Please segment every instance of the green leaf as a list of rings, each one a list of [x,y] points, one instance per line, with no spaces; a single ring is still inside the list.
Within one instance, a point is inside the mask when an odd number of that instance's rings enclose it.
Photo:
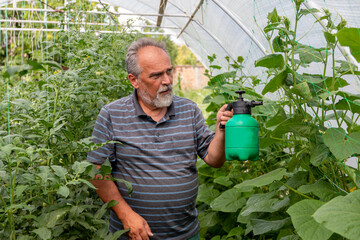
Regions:
[[[17,187],[16,185],[16,190],[15,192],[17,197],[21,197],[22,193],[30,186],[28,185],[18,185]],[[0,180],[1,178],[1,172],[0,174]]]
[[[358,94],[354,94],[348,93],[341,91],[340,91],[336,94],[343,97],[339,102],[335,104],[335,108],[338,110],[350,110],[351,112],[360,114],[360,104],[359,99],[360,101],[360,95]]]
[[[315,144],[317,145],[313,146],[312,147],[310,150],[310,162],[315,166],[319,166],[330,156],[330,152],[328,147],[324,144]]]
[[[53,165],[50,167],[54,170],[54,174],[62,179],[64,179],[66,175],[68,172],[64,167],[57,165]]]
[[[96,188],[92,183],[84,179],[78,179],[78,181],[85,184],[92,189],[94,189],[95,191]]]
[[[48,130],[53,127],[53,124],[44,120],[39,120],[39,124],[40,123],[45,126]]]
[[[80,161],[82,162],[76,161],[78,162],[75,162],[72,166],[73,171],[77,174],[79,173],[83,173],[87,168],[87,167],[92,166],[92,163],[91,163],[87,161]]]
[[[343,163],[337,162],[336,165],[338,165],[339,168],[343,170],[348,177],[352,180],[357,187],[358,188],[360,188],[360,171],[351,167],[344,165]]]
[[[285,197],[284,199],[273,199],[272,197],[276,195],[276,192],[271,192],[269,193],[253,194],[248,200],[245,207],[241,210],[240,214],[243,216],[247,216],[251,214],[252,213],[257,212],[261,213],[264,212],[268,212],[270,213],[275,212],[286,206],[290,203],[289,197]]]
[[[78,225],[79,224],[80,225],[87,230],[94,232],[97,230],[94,226],[92,226],[87,222],[81,219],[77,219],[76,221]]]
[[[325,240],[329,239],[333,232],[329,230],[322,225],[317,222],[312,216],[324,203],[320,201],[316,200],[303,200],[291,206],[287,211],[287,212],[291,217],[292,222],[296,230],[296,231],[303,240],[311,240],[315,239],[320,240]]]
[[[46,218],[45,223],[46,227],[50,228],[50,229],[54,228],[58,220],[67,213],[69,212],[71,207],[69,206],[65,207],[62,208],[58,209],[57,209],[47,214],[45,220]]]
[[[256,178],[248,180],[246,180],[243,182],[235,186],[235,188],[237,188],[241,190],[242,191],[247,191],[255,187],[259,187],[263,186],[268,185],[277,180],[281,180],[285,174],[286,173],[286,169],[282,168],[278,168],[278,169],[272,171]]]
[[[360,62],[360,29],[358,28],[343,28],[343,29],[337,32],[337,35],[336,33],[339,42],[342,46],[346,46],[350,48],[350,51],[357,61]]]
[[[211,99],[210,101],[215,103],[219,105],[220,105],[224,104],[226,100],[224,96],[222,95],[217,95],[217,96]]]
[[[254,235],[260,235],[269,232],[273,231],[277,231],[283,227],[283,226],[289,222],[290,222],[290,218],[284,218],[286,219],[271,221],[269,221],[261,219],[252,219],[253,227],[253,231]]]
[[[272,45],[275,52],[284,52],[285,48],[285,44],[283,40],[282,40],[280,36],[276,36],[273,40]]]
[[[354,155],[359,154],[360,154],[360,132],[356,132],[352,133],[349,135],[346,134],[344,129],[340,128],[331,128],[326,130],[325,134],[323,136],[324,142],[326,145],[338,160],[343,160]]]
[[[314,134],[317,130],[317,126],[313,124],[306,122],[302,122],[300,121],[304,118],[299,116],[297,117],[288,119],[278,125],[271,135],[278,138],[282,137],[285,133],[292,132],[299,136],[301,136],[307,138]]]
[[[270,130],[274,130],[278,125],[286,120],[287,120],[286,112],[285,112],[283,108],[279,108],[279,109],[275,116],[274,116],[265,122],[265,124],[266,128]]]
[[[55,127],[50,129],[50,134],[52,135],[58,132],[63,126],[67,124],[67,122],[64,122],[60,124]]]
[[[246,200],[245,199],[242,195],[241,191],[238,190],[233,188],[226,191],[221,194],[221,195],[211,202],[211,208],[216,211],[227,212],[235,212],[246,204]]]
[[[35,207],[36,206],[25,204],[26,203],[21,203],[19,204],[13,204],[8,206],[5,210],[7,211],[11,209],[11,210],[20,209],[24,209],[30,211],[32,211]]]
[[[281,54],[269,54],[271,55],[267,55],[255,61],[255,67],[264,67],[269,69],[276,68],[283,68],[285,64],[283,55]]]
[[[66,186],[62,186],[58,189],[57,193],[61,195],[66,198],[69,196],[70,191],[68,187]]]
[[[278,15],[277,10],[275,7],[274,10],[272,12],[268,13],[267,19],[268,19],[270,23],[276,23],[281,21],[281,17]]]
[[[329,202],[325,204],[317,210],[313,216],[315,220],[319,223],[323,225],[328,229],[341,235],[346,238],[351,240],[355,240],[359,239],[360,233],[360,229],[359,225],[360,221],[360,190],[357,190],[345,196],[340,196],[333,199]]]
[[[321,49],[315,48],[311,46],[300,44],[299,43],[296,47],[295,53],[299,54],[299,57],[302,63],[307,64],[309,64],[313,62],[324,62],[324,60],[326,56],[326,51],[325,49]]]
[[[245,232],[243,228],[241,227],[236,227],[232,229],[231,229],[227,236],[228,238],[231,237],[242,236],[244,233]]]
[[[9,66],[5,69],[7,69],[6,71],[3,75],[4,78],[9,78],[16,74],[16,73],[20,71],[20,70],[19,66]]]
[[[118,203],[117,201],[113,200],[110,201],[102,205],[102,207],[95,213],[94,217],[95,219],[99,219],[103,217],[103,215],[108,211],[106,210],[117,205]]]
[[[209,83],[210,87],[212,85],[220,86],[226,82],[228,80],[226,79],[231,79],[235,77],[236,77],[236,72],[234,71],[230,72],[227,72],[219,74],[211,78]]]
[[[341,78],[338,77],[334,78],[330,77],[326,79],[325,82],[326,89],[329,91],[337,91],[338,89],[349,85],[349,83],[345,80]]]
[[[296,171],[295,173],[289,176],[288,175],[289,179],[286,181],[286,185],[291,187],[295,189],[296,189],[300,186],[308,182],[308,177],[309,173],[306,171]],[[280,190],[284,190],[288,188],[280,183],[281,186]]]
[[[219,218],[218,212],[204,212],[199,214],[199,220],[201,228],[212,227],[220,223],[221,221],[220,216]]]
[[[298,191],[304,194],[312,193],[318,197],[323,201],[328,201],[335,197],[339,195],[333,188],[332,185],[322,180],[318,180],[316,183],[308,185],[303,185],[298,188]]]
[[[198,194],[197,201],[203,202],[209,205],[210,205],[211,202],[220,195],[220,192],[218,190],[214,189],[214,185],[212,184],[203,184],[199,186],[199,190]]]
[[[262,92],[263,96],[264,95],[269,92],[274,92],[283,86],[284,83],[287,78],[288,72],[287,68],[286,68],[280,72],[266,84]]]
[[[37,229],[36,229],[31,232],[33,232],[37,234],[42,240],[46,240],[51,238],[51,232],[48,228],[42,227]]]
[[[323,83],[324,81],[324,77],[322,75],[308,74],[305,73],[300,76],[302,80],[307,82],[315,84],[318,83]]]
[[[40,70],[38,69],[42,70],[46,70],[45,69],[41,63],[31,60],[27,60],[29,61],[27,63],[32,67],[31,70]]]
[[[106,240],[116,240],[121,236],[129,231],[131,229],[124,229],[126,230],[121,230],[117,231],[114,233],[110,233],[103,239]]]
[[[290,92],[291,92],[296,95],[301,97],[306,100],[308,100],[312,99],[312,96],[308,83],[304,82],[297,84],[292,88],[291,88]]]
[[[335,62],[340,63],[340,67],[335,67],[336,71],[342,74],[351,74],[358,75],[360,74],[358,70],[358,66],[352,63],[346,61],[338,60]]]
[[[299,14],[304,15],[312,14],[318,12],[319,12],[319,10],[315,8],[310,8],[312,9],[301,9],[299,12]]]
[[[123,179],[113,178],[113,176],[111,180],[114,181],[118,181],[118,182],[122,183],[127,187],[129,196],[131,196],[132,192],[133,192],[133,188],[130,182],[127,181]]]
[[[289,235],[285,236],[279,239],[282,240],[299,240],[300,239],[298,235]]]
[[[54,61],[44,61],[46,62],[41,62],[41,64],[50,66],[58,69],[62,69],[61,65],[58,63]]]
[[[326,40],[329,45],[330,46],[334,46],[335,42],[336,44],[336,39],[335,35],[330,33],[326,31],[323,32]]]
[[[214,179],[214,183],[216,183],[224,186],[227,187],[231,186],[233,183],[228,176],[220,176],[222,177],[218,177]]]

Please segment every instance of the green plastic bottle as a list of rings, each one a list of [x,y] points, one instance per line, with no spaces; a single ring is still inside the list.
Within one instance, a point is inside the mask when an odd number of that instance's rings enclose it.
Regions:
[[[227,122],[225,126],[220,125],[220,129],[225,127],[225,153],[227,161],[238,160],[244,161],[249,160],[254,161],[258,160],[259,156],[259,124],[255,119],[251,117],[251,108],[263,104],[263,102],[251,101],[244,101],[242,95],[246,91],[236,91],[239,95],[238,101],[230,103],[226,109],[226,111],[231,111],[233,108],[233,117]]]

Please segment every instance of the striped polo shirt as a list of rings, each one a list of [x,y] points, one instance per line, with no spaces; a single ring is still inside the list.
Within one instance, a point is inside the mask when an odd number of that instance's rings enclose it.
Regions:
[[[199,232],[199,223],[197,219],[196,200],[198,189],[197,171],[196,166],[197,156],[204,159],[207,153],[209,145],[215,134],[208,129],[201,112],[195,103],[187,99],[175,96],[165,115],[160,121],[156,122],[143,111],[137,100],[135,89],[133,94],[108,104],[102,108],[96,122],[93,133],[94,141],[98,143],[108,141],[117,141],[122,144],[108,144],[89,153],[87,159],[94,164],[102,164],[108,158],[112,166],[112,173],[113,177],[126,180],[132,184],[133,192],[129,197],[126,186],[122,183],[116,182],[120,193],[133,210],[143,217],[148,223],[154,236],[150,239],[187,239]],[[115,213],[110,211],[110,231],[114,232],[123,228]]]

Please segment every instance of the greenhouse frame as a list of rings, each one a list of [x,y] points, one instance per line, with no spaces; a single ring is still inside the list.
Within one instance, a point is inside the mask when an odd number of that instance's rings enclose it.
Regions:
[[[207,239],[211,240],[240,239],[299,239],[310,240],[359,239],[360,227],[360,0],[97,0],[0,0],[0,119],[0,239],[130,239],[136,228],[119,219],[112,220],[118,202],[113,199],[106,201],[97,194],[96,180],[112,182],[129,194],[123,198],[130,203],[149,201],[139,195],[153,194],[153,206],[172,206],[170,203],[193,198],[196,208],[184,211],[194,218],[194,225],[185,225],[180,212],[153,210],[157,218],[151,218],[139,209],[139,215],[147,221],[154,232],[141,239]],[[100,141],[95,140],[97,127],[106,125],[109,120],[99,121],[112,103],[136,94],[126,58],[129,45],[141,38],[152,38],[165,43],[172,65],[166,74],[181,65],[204,68],[208,86],[202,89],[184,89],[181,84],[184,76],[170,77],[174,99],[184,99],[201,111],[207,127],[196,139],[207,133],[223,136],[224,155],[232,146],[239,145],[240,152],[247,148],[248,138],[254,138],[257,158],[228,158],[220,167],[213,167],[204,160],[206,155],[197,148],[194,159],[188,167],[197,182],[192,189],[197,194],[189,195],[189,189],[164,186],[164,192],[152,192],[150,183],[146,193],[141,192],[141,181],[148,178],[155,183],[154,172],[161,172],[162,185],[172,178],[184,185],[178,169],[154,167],[147,171],[141,168],[134,170],[133,181],[115,177],[117,164],[122,165],[124,177],[132,174],[122,162],[130,161],[128,157],[115,152],[129,144],[115,137]],[[184,151],[185,131],[180,123],[176,128],[163,133],[174,148],[164,162],[160,161],[149,165],[176,165],[180,155],[189,154]],[[238,115],[251,117],[256,135],[224,125],[226,130],[219,130],[219,114],[225,114],[225,106],[232,106],[232,121]],[[143,138],[155,139],[151,146],[134,147],[134,154],[150,149],[146,154],[166,151],[158,132],[149,137],[144,130]],[[107,157],[101,167],[88,160],[91,152],[99,150],[102,155],[109,146],[114,147],[115,161]],[[239,113],[238,101],[246,100],[248,111]],[[129,124],[119,131],[130,132],[124,136],[131,138],[134,131]],[[176,108],[173,102],[165,108],[165,114]],[[140,173],[147,177],[138,182],[134,176]],[[170,198],[179,192],[184,194],[182,199]],[[124,229],[113,227],[116,220]],[[247,124],[240,129],[251,129]],[[239,90],[245,91],[239,99]],[[184,53],[182,46],[191,51]],[[199,132],[194,124],[194,134]],[[161,158],[156,155],[148,158]]]

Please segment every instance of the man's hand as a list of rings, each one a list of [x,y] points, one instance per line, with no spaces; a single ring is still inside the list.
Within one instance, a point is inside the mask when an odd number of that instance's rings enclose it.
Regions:
[[[131,213],[127,215],[125,219],[122,220],[123,226],[124,224],[124,229],[129,229],[130,227],[130,231],[128,232],[128,236],[130,240],[149,240],[149,236],[153,236],[153,235],[148,224],[145,219],[136,213],[132,211]]]
[[[217,123],[225,126],[226,123],[231,117],[232,119],[233,113],[232,111],[225,111],[225,110],[227,106],[227,104],[223,105],[220,109],[217,114]]]
[[[217,115],[217,127],[215,131],[215,135],[209,146],[208,150],[208,154],[205,156],[204,160],[208,165],[212,167],[219,168],[223,165],[226,159],[225,158],[225,133],[224,129],[219,128],[219,124],[225,125],[229,119],[233,117],[233,112],[231,111],[225,111],[227,104],[223,106],[222,106],[218,112]]]
[[[111,208],[116,214],[123,224],[125,229],[131,229],[128,233],[129,239],[134,240],[149,240],[149,236],[153,236],[153,235],[147,222],[141,216],[134,212],[121,195],[117,187],[113,181],[110,181],[111,177],[110,175],[103,177],[109,180],[102,180],[102,176],[98,174],[98,176],[90,182],[96,187],[96,191],[100,197],[105,203],[114,200],[119,203]],[[96,165],[97,171],[102,165]]]

